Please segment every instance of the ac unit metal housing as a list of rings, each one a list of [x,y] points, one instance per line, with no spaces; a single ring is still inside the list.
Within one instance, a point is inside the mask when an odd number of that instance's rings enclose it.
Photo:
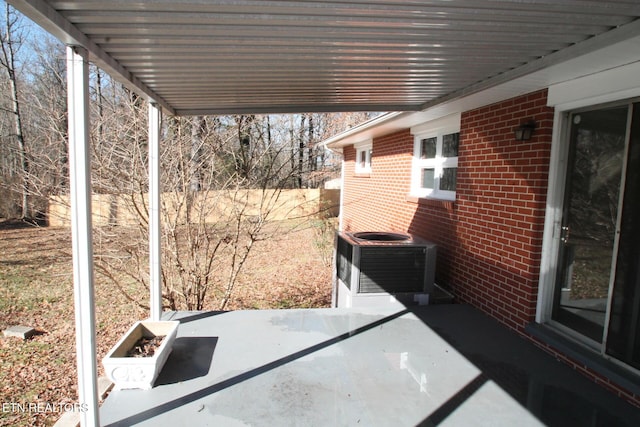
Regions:
[[[333,307],[377,306],[399,301],[429,300],[427,295],[433,293],[436,261],[436,244],[412,235],[396,233],[381,232],[336,233]]]

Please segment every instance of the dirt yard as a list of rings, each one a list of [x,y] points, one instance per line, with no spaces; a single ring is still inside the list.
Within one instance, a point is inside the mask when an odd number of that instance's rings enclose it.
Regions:
[[[27,340],[0,336],[0,426],[53,425],[66,407],[77,405],[71,241],[69,228],[36,227],[18,222],[0,220],[0,330],[13,325],[24,325],[36,328],[38,334]],[[327,255],[332,241],[331,237],[321,236],[316,225],[310,223],[278,238],[257,243],[240,277],[234,295],[227,308],[231,310],[306,307],[325,307],[330,304],[331,286],[331,273]],[[121,292],[97,274],[95,292],[98,362],[133,322],[148,317],[148,311],[125,298]],[[148,292],[141,287],[129,290],[142,295]],[[100,376],[103,369],[98,363]]]

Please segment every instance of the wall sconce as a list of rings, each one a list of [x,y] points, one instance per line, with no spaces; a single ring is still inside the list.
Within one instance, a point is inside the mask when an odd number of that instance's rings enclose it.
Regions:
[[[536,127],[535,121],[531,120],[529,122],[522,124],[514,130],[515,138],[516,141],[527,141],[531,138]]]

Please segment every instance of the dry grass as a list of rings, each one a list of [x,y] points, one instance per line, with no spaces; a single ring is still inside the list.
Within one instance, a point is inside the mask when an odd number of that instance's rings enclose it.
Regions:
[[[5,405],[0,412],[0,426],[52,425],[60,416],[59,412],[46,411],[42,413],[13,411],[8,405],[50,404],[55,408],[77,402],[76,389],[75,343],[71,249],[70,231],[64,228],[41,228],[0,220],[0,329],[17,324],[35,327],[39,334],[28,340],[0,337],[0,405]],[[309,224],[278,238],[258,243],[248,260],[228,309],[254,309],[308,307],[327,307],[330,302],[330,267],[326,264],[326,246],[318,236],[315,225]],[[134,302],[128,301],[111,283],[96,275],[95,295],[98,362],[134,321],[148,317],[148,313]],[[146,302],[147,290],[131,282],[128,290]],[[325,252],[324,257],[319,253],[319,249]]]

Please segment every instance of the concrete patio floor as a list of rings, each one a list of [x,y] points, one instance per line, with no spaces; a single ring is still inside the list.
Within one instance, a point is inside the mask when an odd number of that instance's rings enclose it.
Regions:
[[[217,312],[169,312],[164,317],[181,321],[173,351],[152,390],[118,390],[112,391],[100,409],[101,423],[105,426],[147,425],[152,426],[403,426],[426,425],[461,426],[640,426],[640,410],[593,383],[480,312],[467,305],[437,305],[407,308],[399,305],[382,309],[330,309]]]

